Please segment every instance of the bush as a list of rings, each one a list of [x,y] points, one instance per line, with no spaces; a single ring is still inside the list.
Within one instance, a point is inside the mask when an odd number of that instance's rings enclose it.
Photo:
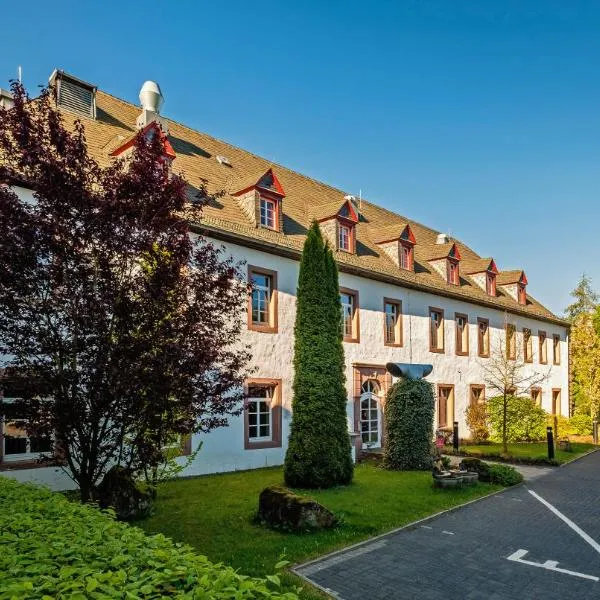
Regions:
[[[546,414],[546,425],[553,428],[554,439],[556,440],[565,438],[572,433],[571,428],[570,422],[568,418],[562,415],[558,415]]]
[[[486,442],[489,438],[490,435],[487,422],[488,417],[485,403],[478,403],[476,404],[471,404],[466,411],[466,421],[471,435],[470,437],[473,442],[477,443]]]
[[[534,404],[530,398],[526,397],[508,396],[507,401],[507,442],[536,441],[545,439],[546,431],[546,413],[542,408]],[[503,414],[503,396],[497,396],[490,399],[487,406],[491,437],[492,441],[502,442]]]
[[[115,520],[111,513],[67,500],[63,495],[0,477],[0,531],[3,551],[0,555],[0,599],[27,598],[95,598],[99,599],[122,598],[155,599],[164,597],[198,599],[276,599],[297,600],[297,595],[290,593],[283,594],[272,589],[278,586],[278,576],[270,576],[271,583],[261,579],[246,577],[221,564],[213,564],[204,556],[195,554],[191,547],[174,543],[163,535],[146,536],[141,530]]]
[[[515,485],[523,481],[523,476],[513,467],[507,465],[495,464],[491,464],[489,467],[489,482],[502,485],[502,486],[507,487]]]
[[[384,459],[384,466],[389,469],[404,470],[423,470],[430,469],[432,465],[431,452],[431,440],[433,436],[434,402],[434,396],[431,384],[424,380],[410,380],[406,379],[394,384],[390,389],[387,396],[385,413],[386,439]]]
[[[339,292],[337,267],[330,249],[324,242],[316,221],[310,228],[303,250],[298,280],[295,327],[293,397],[291,430],[284,465],[284,476],[287,486],[305,488],[327,488],[351,483],[353,475],[353,465],[346,410],[347,398],[345,383],[345,367],[341,325],[341,305]]]
[[[510,466],[497,464],[490,464],[473,457],[465,457],[458,466],[462,469],[472,472],[477,472],[479,476],[479,481],[502,485],[506,487],[515,485],[523,481],[523,476],[517,470]]]
[[[575,414],[570,418],[569,423],[570,433],[583,436],[588,435],[592,435],[592,419],[591,415],[579,414]]]

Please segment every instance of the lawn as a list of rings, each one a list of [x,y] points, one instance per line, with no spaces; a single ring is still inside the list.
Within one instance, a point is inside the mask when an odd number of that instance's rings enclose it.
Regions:
[[[480,456],[486,458],[510,461],[511,458],[518,462],[530,462],[534,463],[538,462],[542,463],[548,460],[547,445],[544,441],[537,443],[514,443],[508,444],[508,456],[503,455],[503,451],[502,444],[497,443],[477,445],[464,445],[460,447],[459,454],[474,456]],[[555,461],[559,464],[564,464],[595,448],[594,444],[584,443],[577,443],[571,442],[572,452],[567,452],[555,449]],[[452,447],[446,447],[446,453],[452,454]]]
[[[188,543],[214,561],[221,561],[249,575],[271,574],[282,554],[294,564],[376,535],[437,512],[489,493],[500,487],[483,484],[458,490],[433,490],[430,472],[396,472],[386,471],[373,464],[357,465],[354,483],[349,487],[305,492],[329,508],[341,518],[341,525],[333,530],[307,534],[286,534],[267,529],[253,522],[260,491],[267,486],[282,483],[282,468],[272,468],[175,480],[162,484],[159,491],[155,514],[139,525],[148,533],[163,533],[175,540]],[[284,586],[298,585],[299,580],[291,574],[284,574]],[[318,592],[306,589],[302,598],[322,598]]]

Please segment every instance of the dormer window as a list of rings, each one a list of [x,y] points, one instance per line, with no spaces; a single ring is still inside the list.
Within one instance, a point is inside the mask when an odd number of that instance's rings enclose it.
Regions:
[[[277,229],[276,222],[277,224],[277,204],[275,200],[269,199],[261,196],[260,201],[260,226],[272,229]]]
[[[379,247],[400,269],[414,271],[414,248],[416,241],[409,224],[400,223],[400,224],[388,226],[382,228],[378,227],[372,234],[374,239]],[[373,234],[377,235],[376,238]]]
[[[352,244],[352,228],[346,224],[340,223],[338,231],[338,249],[348,252],[351,252]]]
[[[454,259],[448,258],[447,265],[447,282],[452,285],[459,285],[459,270],[458,261]]]
[[[522,305],[526,305],[527,301],[526,291],[526,287],[524,283],[519,283],[518,288],[518,303]]]
[[[496,274],[489,271],[486,275],[486,293],[490,296],[496,296]]]
[[[400,268],[411,271],[413,270],[414,256],[414,248],[412,244],[407,242],[401,241],[400,244]]]

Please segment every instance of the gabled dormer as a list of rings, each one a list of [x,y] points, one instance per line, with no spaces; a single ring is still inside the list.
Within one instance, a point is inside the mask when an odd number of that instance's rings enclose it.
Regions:
[[[409,224],[403,223],[400,224],[377,229],[374,238],[380,249],[400,268],[405,270],[414,271],[414,248],[416,240]]]
[[[500,272],[497,278],[499,286],[518,303],[522,305],[527,305],[527,296],[526,287],[528,283],[524,270],[514,270],[510,271]]]
[[[495,297],[497,290],[497,277],[498,271],[495,262],[492,258],[477,258],[479,259],[464,260],[462,263],[462,272],[469,275],[473,282],[477,285],[490,296]]]
[[[171,162],[177,157],[170,142],[167,135],[156,121],[152,121],[145,126],[141,131],[141,135],[145,136],[149,140],[153,138],[153,136],[158,135],[161,141],[163,147],[165,159]],[[136,133],[121,142],[119,146],[110,152],[110,156],[123,158],[128,156],[132,151],[136,142],[138,133]]]
[[[282,186],[273,169],[269,168],[263,175],[249,177],[237,183],[236,190],[232,193],[237,199],[243,211],[252,222],[254,226],[269,229],[280,232],[283,230],[283,218],[282,203],[285,193]]]
[[[352,254],[356,254],[356,225],[359,220],[358,212],[353,202],[349,200],[345,199],[343,201],[330,203],[316,207],[311,214],[312,218],[318,222],[323,235],[334,249]]]
[[[439,242],[431,247],[427,253],[427,259],[430,264],[448,284],[457,286],[460,285],[460,264],[461,256],[457,244],[453,242]]]

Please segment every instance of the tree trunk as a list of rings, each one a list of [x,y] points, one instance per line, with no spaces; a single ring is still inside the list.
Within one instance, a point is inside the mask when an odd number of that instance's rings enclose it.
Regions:
[[[502,431],[503,453],[508,455],[507,438],[507,396],[505,391],[503,401],[503,422]]]

